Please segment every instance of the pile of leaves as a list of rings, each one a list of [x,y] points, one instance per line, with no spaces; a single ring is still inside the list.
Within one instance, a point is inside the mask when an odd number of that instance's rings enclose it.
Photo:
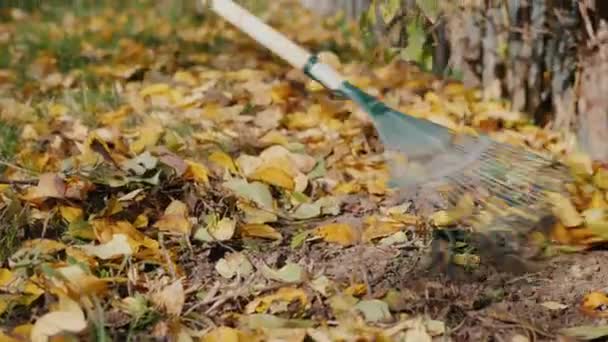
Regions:
[[[425,199],[406,200],[387,185],[389,173],[383,159],[383,149],[369,120],[354,104],[336,99],[300,72],[290,68],[212,14],[176,13],[144,1],[118,8],[102,7],[80,11],[42,8],[30,13],[17,9],[5,9],[0,30],[0,146],[2,174],[0,189],[0,316],[3,341],[46,341],[55,336],[121,340],[169,337],[179,341],[302,340],[369,339],[427,341],[446,333],[446,324],[407,306],[409,293],[391,288],[386,279],[408,276],[404,255],[426,255],[432,230],[459,225],[454,213],[434,208],[434,215],[423,215],[417,209]],[[571,139],[529,124],[521,113],[509,111],[506,103],[482,101],[480,91],[434,78],[401,61],[375,67],[357,61],[363,50],[354,25],[337,18],[321,21],[292,4],[277,4],[284,16],[272,16],[271,24],[314,51],[354,83],[402,111],[457,129],[469,126],[491,134],[495,139],[550,152],[571,165],[578,179],[571,198],[556,198],[556,213],[560,219],[543,238],[562,245],[552,251],[582,251],[608,240],[608,168],[572,151]],[[608,298],[596,292],[584,304],[589,314],[601,315]],[[460,263],[474,268],[480,262],[471,251],[461,253]]]

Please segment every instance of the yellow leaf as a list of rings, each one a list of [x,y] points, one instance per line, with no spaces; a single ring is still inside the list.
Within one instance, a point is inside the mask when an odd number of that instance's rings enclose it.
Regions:
[[[333,243],[337,243],[343,246],[349,246],[353,244],[358,241],[358,237],[356,231],[350,225],[342,223],[332,223],[334,224],[329,224],[316,228],[316,235],[322,238],[327,242]]]
[[[358,283],[354,283],[356,284],[352,284],[344,290],[344,294],[350,295],[352,296],[359,297],[366,294],[367,292],[367,286],[366,284]]]
[[[600,191],[594,191],[591,201],[589,205],[589,208],[599,208],[606,209],[608,208],[608,204],[606,201],[604,194]]]
[[[599,188],[603,190],[608,190],[608,169],[603,168],[599,168],[593,177],[593,183]]]
[[[164,130],[163,126],[159,123],[152,121],[146,124],[138,129],[139,134],[137,139],[130,146],[131,151],[135,154],[139,154],[147,148],[155,146],[158,142]]]
[[[459,254],[454,254],[452,258],[453,258],[452,262],[457,265],[468,267],[475,267],[479,265],[480,263],[480,257],[476,255],[472,254],[468,254],[458,253]]]
[[[281,145],[283,146],[289,144],[289,141],[287,137],[279,132],[274,130],[269,132],[263,136],[259,139],[260,143],[264,144],[265,145]]]
[[[583,218],[578,212],[572,203],[570,199],[558,193],[548,193],[547,195],[553,207],[553,212],[559,219],[564,226],[570,228],[580,226],[583,222]]]
[[[564,163],[569,166],[573,173],[579,176],[584,176],[582,177],[590,176],[593,172],[592,161],[589,155],[581,153],[572,153],[567,155],[567,157]]]
[[[300,112],[293,113],[286,116],[287,122],[286,126],[290,129],[301,130],[313,128],[318,126],[321,120],[319,113],[315,111],[311,112],[309,111],[308,113]]]
[[[99,123],[103,125],[110,126],[116,125],[117,126],[123,123],[129,116],[132,110],[131,106],[124,105],[119,108],[115,110],[99,115],[98,119]]]
[[[164,83],[156,83],[158,84],[154,84],[147,86],[140,91],[140,96],[144,97],[147,96],[160,94],[164,94],[168,93],[170,90],[170,86]]]
[[[332,192],[335,194],[350,194],[357,193],[361,191],[361,186],[357,183],[354,181],[350,181],[352,182],[341,183],[336,186],[333,190]]]
[[[188,167],[185,176],[186,179],[190,179],[200,183],[208,183],[209,180],[208,175],[209,174],[208,169],[203,165],[186,159],[186,163]]]
[[[240,231],[243,236],[250,237],[256,237],[269,239],[274,240],[282,240],[282,234],[272,227],[266,224],[248,224],[241,227]]]
[[[363,241],[368,242],[378,238],[385,237],[393,234],[400,231],[405,227],[401,224],[393,224],[386,222],[379,222],[367,226],[363,232],[363,236],[362,237]]]
[[[61,205],[59,208],[61,216],[69,223],[75,222],[83,217],[83,211],[81,208]]]
[[[56,103],[54,103],[50,105],[48,109],[49,113],[52,117],[56,117],[63,116],[67,114],[69,110],[65,105]]]
[[[0,342],[17,342],[24,341],[23,337],[22,337],[19,339],[15,337],[12,337],[8,335],[1,330],[0,331]],[[0,312],[2,312],[5,310],[2,310],[2,305],[0,302]]]
[[[595,291],[586,295],[583,299],[581,306],[582,311],[588,315],[593,317],[600,318],[608,318],[608,310],[605,309],[608,307],[608,296],[604,293]]]
[[[185,203],[178,200],[174,200],[166,207],[164,214],[153,226],[163,231],[167,231],[179,234],[188,235],[191,233],[192,225],[188,218],[188,209]]]
[[[430,219],[433,224],[440,227],[452,225],[465,218],[469,216],[473,213],[474,207],[474,203],[472,198],[469,194],[464,194],[459,200],[456,206],[448,210],[441,210],[436,212],[430,216]]]
[[[13,281],[14,277],[13,273],[10,270],[6,268],[1,268],[0,271],[0,287],[4,287],[6,286]]]
[[[96,296],[100,296],[107,292],[107,279],[103,280],[93,275],[86,273],[79,265],[73,265],[64,267],[56,269],[62,275],[67,282],[67,285],[72,294],[79,296],[88,296],[92,295]]]
[[[66,246],[62,243],[58,241],[50,239],[32,239],[34,240],[29,240],[23,243],[20,249],[15,254],[22,253],[26,251],[36,251],[36,253],[45,254],[53,254],[60,251],[64,250]]]
[[[248,341],[247,337],[248,337],[245,333],[233,328],[228,327],[224,326],[220,326],[212,330],[203,336],[200,340],[200,342],[243,342]]]
[[[146,214],[141,214],[139,215],[138,215],[133,223],[134,227],[139,228],[144,228],[148,226],[149,220]]]
[[[254,299],[254,300],[247,304],[244,311],[249,314],[254,313],[266,313],[271,307],[275,308],[274,312],[287,311],[288,306],[295,302],[298,302],[300,308],[306,308],[309,304],[308,298],[305,291],[292,287],[283,287],[273,294]]]
[[[250,176],[251,180],[256,180],[280,187],[285,188],[289,190],[293,190],[295,186],[294,179],[287,173],[281,169],[272,166],[270,167],[263,167],[257,170]]]
[[[227,154],[221,151],[215,151],[208,157],[209,161],[226,169],[227,169],[233,173],[237,173],[236,165],[235,164],[232,158]]]
[[[239,209],[241,209],[245,215],[244,219],[243,219],[245,223],[250,224],[264,224],[270,222],[276,222],[277,217],[274,213],[266,211],[267,210],[258,209],[252,206],[245,203],[239,203],[238,205]]]

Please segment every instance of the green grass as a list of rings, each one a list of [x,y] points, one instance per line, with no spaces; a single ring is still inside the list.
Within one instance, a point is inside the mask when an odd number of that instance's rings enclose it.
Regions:
[[[17,151],[19,136],[19,129],[16,127],[7,123],[0,121],[0,160],[10,161],[14,155]],[[6,167],[5,165],[0,165],[0,175],[5,171]]]

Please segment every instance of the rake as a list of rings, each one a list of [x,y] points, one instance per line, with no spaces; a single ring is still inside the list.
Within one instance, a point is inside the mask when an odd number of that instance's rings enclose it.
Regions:
[[[449,129],[436,123],[397,111],[347,81],[331,67],[266,24],[245,9],[230,0],[209,0],[206,4],[215,12],[259,43],[331,91],[353,101],[369,114],[382,142],[388,158],[393,186],[399,189],[425,189],[441,193],[446,206],[451,206],[461,217],[459,222],[474,228],[483,241],[491,245],[482,248],[504,255],[510,255],[517,259],[524,249],[519,245],[520,237],[528,237],[531,230],[540,228],[552,214],[549,193],[565,193],[564,184],[571,180],[566,167],[549,157],[526,148],[498,142],[483,134],[467,134]]]

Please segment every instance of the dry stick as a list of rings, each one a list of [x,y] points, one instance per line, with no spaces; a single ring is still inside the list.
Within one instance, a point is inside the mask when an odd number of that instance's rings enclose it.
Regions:
[[[38,182],[38,180],[16,180],[0,179],[0,184],[5,185],[36,185]]]
[[[0,160],[0,165],[4,165],[4,166],[18,170],[24,172],[34,175],[38,175],[39,173],[35,171],[27,169],[12,163],[2,160]]]

